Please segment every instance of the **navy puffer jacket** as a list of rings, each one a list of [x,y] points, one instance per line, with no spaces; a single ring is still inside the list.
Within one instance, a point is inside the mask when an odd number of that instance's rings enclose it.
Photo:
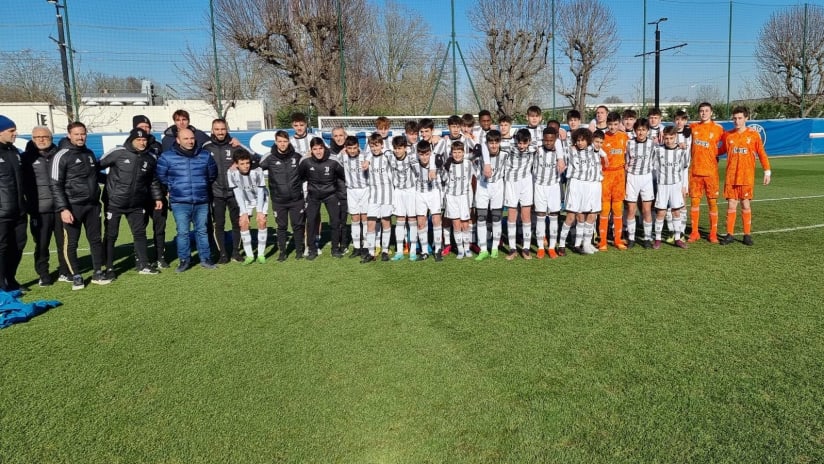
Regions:
[[[215,162],[208,151],[203,150],[200,146],[195,146],[193,150],[186,150],[175,143],[170,150],[163,153],[158,160],[157,167],[157,176],[161,183],[169,187],[170,203],[182,203],[195,204],[208,203],[210,199],[210,186],[217,176],[217,167]]]

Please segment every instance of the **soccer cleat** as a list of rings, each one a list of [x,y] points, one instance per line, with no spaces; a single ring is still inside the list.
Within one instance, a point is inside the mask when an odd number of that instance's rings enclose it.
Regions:
[[[434,260],[437,262],[441,262],[443,259],[443,255],[442,251],[435,251],[434,254]]]
[[[506,257],[506,260],[511,261],[515,259],[517,255],[517,251],[515,250],[513,250],[509,252]]]
[[[230,260],[229,256],[225,255],[221,255],[217,262],[219,264],[228,264]]]
[[[343,258],[344,254],[340,249],[333,249],[331,253],[332,257],[340,259],[341,258]]]
[[[176,273],[181,273],[185,271],[189,268],[190,264],[189,260],[180,260],[179,264],[175,270]]]
[[[483,250],[475,257],[475,261],[482,261],[490,256],[489,252],[485,250]]]
[[[545,251],[543,247],[539,247],[536,255],[537,259],[543,259],[545,256]]]
[[[418,259],[419,259],[417,254],[410,254],[409,256],[409,260],[413,262],[418,261]]]
[[[232,255],[232,260],[233,260],[237,262],[244,262],[244,258],[240,253],[236,252]]]
[[[311,251],[306,255],[306,259],[310,261],[311,261],[315,260],[318,256],[318,253],[315,251]]]
[[[678,239],[680,240],[675,240],[674,243],[675,246],[683,249],[687,249],[688,247],[686,243],[682,240]]]
[[[401,253],[397,253],[392,257],[392,261],[399,261],[404,259],[404,254],[402,251]]]
[[[499,255],[499,250],[496,248],[491,251],[490,256],[493,259],[497,259]]]
[[[523,259],[527,260],[531,260],[532,259],[531,252],[527,249],[528,250],[524,250],[522,254]]]
[[[170,266],[168,262],[163,258],[162,257],[158,259],[157,263],[156,263],[158,268],[164,268],[162,269],[170,268]]]
[[[471,250],[464,252],[466,258],[472,258],[474,255]]]
[[[259,255],[256,260],[260,264],[264,264],[266,263],[266,259],[264,255]]]
[[[708,241],[711,243],[715,244],[719,244],[720,243],[718,238],[717,235],[712,235],[712,234],[708,237]]]
[[[158,270],[154,268],[149,266],[145,266],[138,271],[138,274],[143,275],[155,275],[160,274]]]
[[[361,249],[357,248],[354,248],[352,253],[350,255],[350,259],[353,258],[362,257]]]
[[[558,247],[557,250],[557,255],[560,257],[565,257],[566,255],[566,251],[565,247]]]
[[[85,288],[85,284],[83,279],[81,275],[74,275],[72,279],[72,290],[79,290]]]
[[[690,243],[692,243],[696,242],[700,240],[700,235],[698,234],[690,234],[687,241]],[[712,240],[713,236],[710,236],[710,240],[712,243]]]
[[[720,245],[726,245],[734,243],[734,238],[732,234],[727,234],[727,235],[720,239]]]
[[[372,255],[368,253],[367,253],[362,256],[361,263],[367,263],[375,261],[375,257]]]
[[[53,285],[53,282],[50,276],[48,274],[39,278],[38,283],[39,287],[47,287]]]
[[[390,261],[389,253],[387,252],[382,252],[381,255],[381,260],[382,262],[386,262]]]
[[[628,240],[626,247],[627,249],[631,249],[634,248],[635,244],[635,241],[633,240]]]
[[[200,265],[201,267],[208,270],[214,270],[218,268],[217,265],[214,264],[208,261],[204,261],[200,263]]]
[[[113,281],[108,278],[104,272],[100,271],[95,271],[90,282],[99,285],[105,285],[109,284]]]
[[[470,251],[473,253],[477,254],[481,252],[481,250],[477,243],[471,243],[470,246]]]
[[[113,269],[108,268],[104,273],[104,275],[108,280],[113,281],[117,279],[117,276],[113,270]]]
[[[645,239],[645,240],[641,242],[641,244],[644,249],[648,249],[652,248],[652,241],[648,239]]]
[[[295,256],[295,260],[302,260],[304,257],[304,252],[302,251],[296,251]]]
[[[622,250],[627,250],[627,245],[626,245],[621,241],[616,241],[614,245],[617,249]]]
[[[451,253],[451,245],[446,245],[441,252],[441,256],[448,255]]]
[[[287,255],[286,253],[281,252],[278,257],[277,260],[279,262],[284,262],[286,261],[288,256]]]
[[[664,241],[668,244],[673,244],[675,243],[675,239],[674,236],[670,236]]]
[[[743,236],[743,244],[747,246],[753,246],[754,244],[751,235],[747,234]]]
[[[652,246],[653,249],[660,249],[662,242],[661,240],[655,240]]]
[[[72,283],[73,281],[73,279],[69,276],[65,274],[60,274],[58,277],[58,282],[63,282]]]
[[[456,258],[456,259],[460,260],[464,259],[465,256],[463,252],[459,251],[458,252]]]
[[[599,251],[608,251],[608,245],[605,243],[599,243],[598,250]]]
[[[254,261],[254,257],[250,255],[251,256],[246,256],[242,263],[244,265],[248,265],[253,263]]]
[[[423,252],[418,259],[419,261],[423,261],[428,259],[430,255],[428,254],[430,253]]]
[[[555,249],[551,248],[548,251],[548,255],[550,259],[556,259],[558,258],[558,254]]]

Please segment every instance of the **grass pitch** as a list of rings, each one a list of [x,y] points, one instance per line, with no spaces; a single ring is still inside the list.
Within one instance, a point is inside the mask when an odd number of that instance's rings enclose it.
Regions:
[[[373,462],[819,462],[824,460],[824,283],[820,251],[824,245],[824,157],[773,158],[773,185],[757,187],[753,218],[755,246],[692,244],[686,252],[666,245],[659,250],[633,249],[551,260],[410,262],[359,264],[356,259],[333,260],[327,252],[314,261],[221,266],[216,272],[196,268],[179,275],[169,270],[155,277],[126,272],[112,285],[71,292],[67,283],[33,291],[24,299],[59,298],[65,305],[25,323],[0,331],[0,462],[168,463]],[[19,274],[23,283],[34,279],[32,256],[26,255]],[[719,206],[723,234],[726,204]]]

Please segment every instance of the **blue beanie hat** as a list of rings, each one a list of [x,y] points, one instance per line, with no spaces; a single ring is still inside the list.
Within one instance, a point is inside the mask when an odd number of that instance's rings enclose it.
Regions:
[[[16,124],[10,119],[4,115],[0,115],[0,132],[4,131],[11,128],[15,128]]]

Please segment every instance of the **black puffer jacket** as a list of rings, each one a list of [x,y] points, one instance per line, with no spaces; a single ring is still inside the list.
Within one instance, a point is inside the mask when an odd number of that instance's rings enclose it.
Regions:
[[[285,153],[280,153],[275,145],[272,147],[272,151],[261,159],[260,164],[261,169],[268,170],[269,188],[272,202],[278,204],[285,204],[294,202],[303,199],[302,182],[298,174],[298,169],[301,158],[301,155],[297,153],[290,144]]]
[[[301,161],[299,167],[299,173],[301,180],[307,182],[307,194],[309,198],[317,200],[323,199],[335,194],[339,194],[342,186],[345,192],[345,173],[341,164],[337,160],[331,159],[328,148],[320,160],[311,155]]]
[[[72,144],[69,140],[65,138],[58,143],[58,150],[52,159],[51,168],[51,188],[56,211],[70,210],[71,205],[89,205],[100,204],[100,188],[98,183],[99,173],[99,166],[92,151],[85,146],[79,147]]]
[[[105,191],[108,207],[117,210],[128,210],[145,207],[150,201],[159,200],[164,196],[156,176],[157,160],[148,148],[141,151],[136,150],[133,144],[134,137],[130,135],[124,143],[124,146],[109,151],[100,159],[99,164],[102,169],[109,168],[106,178]]]
[[[234,196],[228,185],[228,170],[233,163],[232,155],[231,136],[227,132],[227,136],[221,141],[216,140],[213,136],[203,145],[203,149],[209,152],[217,165],[217,179],[213,182],[211,187],[213,198],[228,198]]]
[[[0,218],[5,219],[14,219],[19,218],[25,214],[25,208],[23,191],[22,172],[22,165],[19,151],[12,143],[0,143]]]
[[[29,141],[22,156],[23,180],[26,209],[28,213],[51,213],[55,212],[53,198],[50,186],[50,173],[51,161],[58,148],[53,144],[42,153],[33,142]]]

